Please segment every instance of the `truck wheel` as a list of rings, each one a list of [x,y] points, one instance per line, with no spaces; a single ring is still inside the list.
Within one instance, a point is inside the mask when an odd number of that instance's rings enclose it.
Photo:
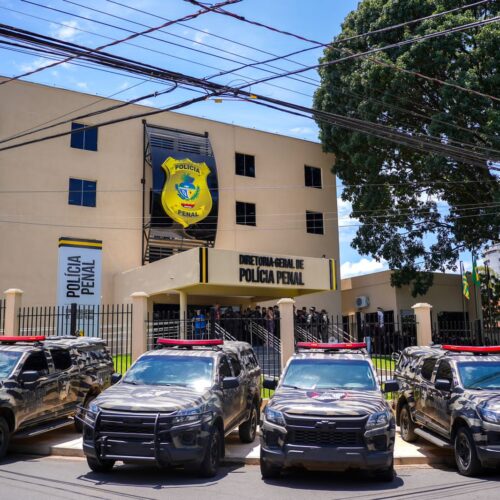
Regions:
[[[110,472],[115,464],[115,460],[103,459],[95,458],[88,456],[86,457],[88,465],[93,472],[99,473]]]
[[[249,419],[242,423],[239,427],[239,438],[242,443],[252,443],[255,439],[257,427],[258,415],[257,407],[253,404],[250,414]]]
[[[260,465],[261,475],[263,479],[278,479],[281,474],[282,468],[278,466],[270,464],[264,459],[263,459],[261,454]]]
[[[458,430],[455,436],[454,445],[455,459],[459,473],[465,476],[474,476],[479,474],[483,469],[477,455],[476,447],[474,441],[471,431],[466,427],[462,426]]]
[[[217,474],[220,462],[222,442],[221,432],[215,427],[213,427],[210,432],[209,441],[203,460],[200,465],[198,471],[200,476],[206,478],[213,477]]]
[[[394,467],[392,463],[391,466],[385,469],[382,469],[375,472],[375,479],[381,482],[392,482],[394,479]]]
[[[10,432],[9,427],[4,417],[0,417],[0,460],[4,458],[7,452],[9,444],[10,438]]]
[[[400,410],[400,433],[403,440],[407,442],[413,442],[417,440],[417,436],[415,433],[415,425],[412,420],[409,408],[406,403]]]

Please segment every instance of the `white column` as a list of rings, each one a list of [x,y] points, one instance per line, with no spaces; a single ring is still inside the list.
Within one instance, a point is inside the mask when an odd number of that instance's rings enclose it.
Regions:
[[[188,320],[187,311],[187,293],[179,290],[179,307],[180,329],[180,333],[181,339],[187,339],[187,318]]]
[[[412,306],[416,319],[417,346],[429,346],[432,342],[432,331],[431,314],[432,305],[425,303],[418,303]]]
[[[8,336],[17,336],[19,333],[19,318],[18,314],[22,304],[22,299],[23,291],[19,289],[9,289],[4,292],[6,302],[5,305],[5,316],[4,331],[3,335]]]
[[[132,328],[132,357],[131,361],[133,362],[142,354],[147,351],[147,325],[148,301],[149,295],[144,292],[136,292],[131,295],[133,305]]]
[[[295,349],[294,334],[294,307],[295,301],[290,298],[282,298],[277,303],[279,307],[280,315],[280,325],[281,347],[281,367],[284,368],[288,360],[293,354]]]

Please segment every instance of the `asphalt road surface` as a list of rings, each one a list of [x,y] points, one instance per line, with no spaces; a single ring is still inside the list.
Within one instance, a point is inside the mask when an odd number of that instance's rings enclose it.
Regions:
[[[111,473],[97,474],[90,471],[84,459],[39,457],[11,455],[0,466],[0,500],[91,499],[170,499],[232,499],[237,500],[254,499],[351,499],[446,499],[450,498],[485,499],[499,499],[500,473],[491,473],[480,478],[463,478],[454,469],[434,468],[423,466],[401,467],[397,469],[397,476],[392,484],[380,483],[361,473],[340,474],[336,473],[311,473],[299,471],[289,473],[279,480],[262,482],[258,466],[224,466],[214,480],[203,480],[181,470],[163,470],[130,465],[118,465]]]

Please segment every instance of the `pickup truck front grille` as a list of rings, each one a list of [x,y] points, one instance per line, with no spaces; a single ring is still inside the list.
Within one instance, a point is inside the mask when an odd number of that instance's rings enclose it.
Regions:
[[[363,438],[359,432],[351,431],[320,431],[313,429],[309,430],[293,430],[289,435],[288,442],[291,444],[317,446],[352,447],[359,447],[364,445]]]
[[[143,413],[124,413],[102,411],[98,423],[96,431],[101,435],[116,437],[140,437],[153,439],[156,435],[165,440],[165,435],[171,427],[171,420],[170,413],[151,414]]]

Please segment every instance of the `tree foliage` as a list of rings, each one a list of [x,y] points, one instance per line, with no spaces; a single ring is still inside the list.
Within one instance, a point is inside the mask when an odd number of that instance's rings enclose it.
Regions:
[[[500,237],[500,187],[489,163],[483,168],[399,145],[390,141],[318,121],[323,149],[336,155],[333,171],[344,184],[342,199],[352,203],[352,216],[362,222],[351,245],[361,253],[386,260],[393,271],[392,285],[411,284],[414,296],[425,293],[432,284],[432,271],[455,269],[460,250],[478,248]],[[419,134],[457,146],[471,148],[498,162],[500,151],[500,107],[498,102],[396,70],[393,65],[495,96],[500,89],[500,23],[493,24],[388,50],[372,55],[325,66],[320,69],[321,84],[315,95],[314,108],[389,126],[406,133]],[[465,0],[362,0],[355,11],[347,16],[335,41],[447,10],[470,3]],[[498,15],[500,2],[489,3],[389,31],[340,43],[325,50],[322,62],[332,61],[346,54],[345,50],[360,52]]]

